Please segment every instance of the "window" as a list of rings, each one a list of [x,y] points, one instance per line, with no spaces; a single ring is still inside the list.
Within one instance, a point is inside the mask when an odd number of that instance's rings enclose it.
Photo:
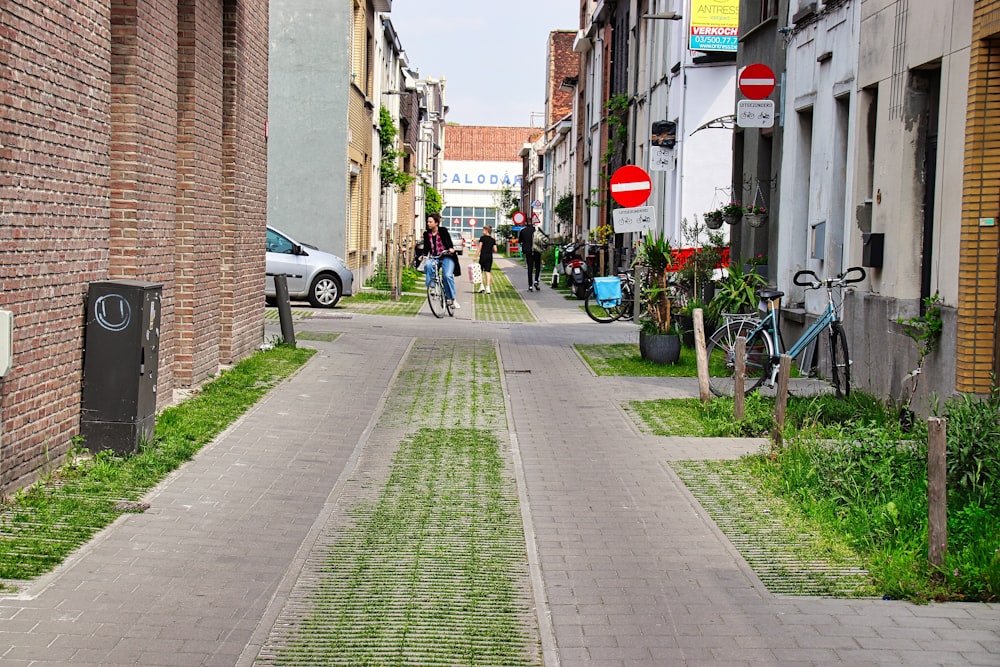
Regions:
[[[778,4],[778,0],[761,0],[760,13],[760,22],[766,21],[769,19],[777,16]]]
[[[293,254],[293,245],[289,240],[269,228],[266,232],[266,251],[274,253]]]

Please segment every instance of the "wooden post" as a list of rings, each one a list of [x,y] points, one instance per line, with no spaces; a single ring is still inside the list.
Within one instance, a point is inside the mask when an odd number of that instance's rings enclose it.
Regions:
[[[772,439],[777,447],[783,446],[783,436],[788,396],[788,391],[790,379],[791,357],[787,355],[781,355],[779,362],[779,369],[777,381],[776,399],[775,427],[772,433]]]
[[[708,362],[704,326],[703,309],[698,308],[693,311],[693,321],[695,340],[696,360],[699,384],[699,393],[701,402],[708,402],[711,398],[711,393],[709,385],[708,372]]]
[[[746,368],[745,364],[746,358],[746,339],[743,335],[737,337],[734,349],[734,363],[735,367],[734,380],[734,418],[738,421],[743,419],[745,415],[745,378]]]
[[[928,558],[931,565],[939,568],[944,565],[947,549],[946,462],[946,419],[932,416],[928,421],[928,505],[929,517],[928,533],[929,547]]]

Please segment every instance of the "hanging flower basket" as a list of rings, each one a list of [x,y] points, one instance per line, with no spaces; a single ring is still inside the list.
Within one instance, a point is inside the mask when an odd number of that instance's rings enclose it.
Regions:
[[[752,228],[759,228],[763,226],[767,219],[767,214],[751,213],[743,215],[743,220],[749,224]]]
[[[727,224],[732,225],[738,224],[746,210],[740,202],[735,202],[735,201],[724,205],[719,210],[723,217],[723,219]]]
[[[715,230],[721,228],[723,224],[723,215],[717,211],[709,212],[704,215],[704,221],[705,225],[708,229]]]

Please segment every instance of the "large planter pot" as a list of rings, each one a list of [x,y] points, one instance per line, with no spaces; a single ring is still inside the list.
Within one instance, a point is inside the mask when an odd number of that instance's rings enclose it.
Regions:
[[[641,358],[660,364],[672,364],[677,362],[680,355],[681,343],[680,336],[673,334],[647,334],[640,331],[639,344]]]

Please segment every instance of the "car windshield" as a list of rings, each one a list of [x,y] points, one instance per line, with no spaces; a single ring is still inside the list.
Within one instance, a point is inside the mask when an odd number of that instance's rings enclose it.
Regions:
[[[272,230],[268,228],[266,236],[266,251],[274,253],[293,254],[293,245],[291,241]]]

